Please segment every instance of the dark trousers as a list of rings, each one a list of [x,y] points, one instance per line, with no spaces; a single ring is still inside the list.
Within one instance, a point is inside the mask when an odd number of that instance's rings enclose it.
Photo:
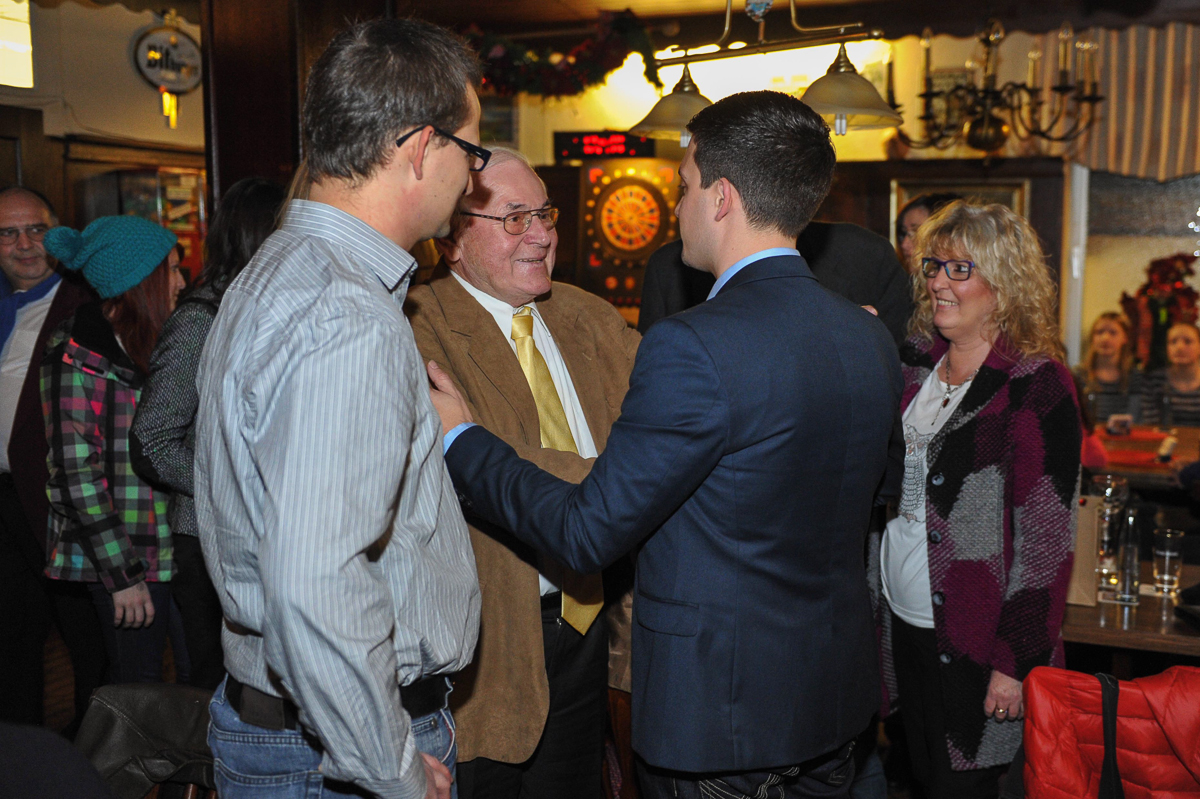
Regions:
[[[603,760],[607,685],[608,630],[602,613],[583,636],[561,619],[557,603],[552,600],[543,606],[543,629],[546,668],[549,684],[549,712],[541,740],[532,757],[524,763],[512,764],[481,758],[458,763],[459,799],[599,799],[602,793],[601,765]]]
[[[213,586],[205,565],[198,537],[186,535],[173,535],[173,541],[175,562],[177,570],[170,584],[171,590],[182,617],[182,624],[190,666],[190,685],[214,691],[225,677],[221,636],[223,613],[219,598]]]
[[[110,666],[109,682],[116,684],[162,681],[163,656],[171,614],[171,592],[169,584],[146,581],[155,610],[154,622],[139,628],[118,628],[113,625],[114,607],[112,596],[101,583],[89,583],[88,587],[97,613],[101,620],[101,628]]]
[[[79,724],[92,692],[102,684],[107,663],[98,620],[85,586],[48,580],[42,574],[44,555],[40,540],[31,529],[22,509],[10,474],[4,472],[0,477],[0,608],[4,609],[0,616],[0,721],[38,725],[43,722],[45,643],[51,621],[57,625],[69,652],[74,674],[75,719],[65,732],[70,735]]]
[[[911,626],[893,615],[893,655],[902,711],[902,718],[914,777],[924,787],[927,799],[993,799],[999,795],[999,780],[1006,767],[1001,766],[965,771],[954,771],[951,766],[946,738],[945,714],[935,631]]]
[[[850,741],[836,751],[790,767],[765,771],[724,774],[700,774],[667,770],[651,766],[638,758],[638,779],[643,799],[709,799],[714,796],[723,799],[827,799],[850,796],[849,790],[855,775],[855,741]]]

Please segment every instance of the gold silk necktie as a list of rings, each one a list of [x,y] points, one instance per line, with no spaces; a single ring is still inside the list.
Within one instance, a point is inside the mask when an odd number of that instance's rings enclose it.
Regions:
[[[531,390],[538,413],[541,443],[542,447],[579,454],[563,406],[546,363],[534,342],[532,308],[525,306],[516,311],[513,317],[511,336],[515,344],[518,359]],[[561,618],[582,634],[586,633],[600,611],[603,603],[603,587],[600,575],[583,575],[563,566]]]

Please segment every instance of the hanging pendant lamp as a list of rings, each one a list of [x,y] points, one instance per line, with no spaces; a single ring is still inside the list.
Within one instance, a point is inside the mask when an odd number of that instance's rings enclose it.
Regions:
[[[858,74],[848,55],[843,42],[835,60],[825,75],[812,83],[800,99],[827,121],[836,135],[845,135],[848,129],[879,129],[899,126],[904,119],[882,99],[872,83]]]
[[[685,128],[694,115],[704,108],[713,105],[711,101],[700,93],[692,78],[689,67],[685,64],[681,78],[670,93],[660,99],[643,119],[629,130],[631,134],[659,139],[678,139],[681,146],[687,147],[690,137]]]

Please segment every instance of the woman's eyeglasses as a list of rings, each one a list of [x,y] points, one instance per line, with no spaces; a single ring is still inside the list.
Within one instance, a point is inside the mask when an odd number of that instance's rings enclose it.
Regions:
[[[551,207],[534,210],[515,211],[504,216],[496,216],[466,212],[458,212],[463,216],[470,216],[503,222],[504,230],[511,235],[522,235],[529,229],[535,216],[540,219],[547,230],[551,230],[555,227],[559,214],[559,209]]]
[[[970,278],[975,264],[969,260],[942,260],[931,257],[924,257],[921,261],[921,271],[925,278],[931,279],[937,276],[939,270],[944,270],[949,279],[955,281],[964,281]]]

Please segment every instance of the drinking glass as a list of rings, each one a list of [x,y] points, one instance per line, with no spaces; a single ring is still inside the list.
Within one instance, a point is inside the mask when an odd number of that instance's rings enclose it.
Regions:
[[[1117,562],[1117,540],[1121,521],[1121,511],[1129,498],[1129,488],[1127,479],[1112,475],[1098,475],[1091,478],[1091,495],[1102,497],[1102,508],[1098,541],[1098,557],[1096,570],[1101,588],[1109,588],[1116,582]]]
[[[1127,508],[1122,517],[1117,544],[1117,563],[1116,580],[1113,589],[1113,599],[1120,604],[1138,605],[1140,584],[1139,529],[1142,512],[1139,508],[1131,506]]]
[[[1182,544],[1184,533],[1179,530],[1160,528],[1155,531],[1153,572],[1155,589],[1159,594],[1174,595],[1178,590],[1182,566]]]

